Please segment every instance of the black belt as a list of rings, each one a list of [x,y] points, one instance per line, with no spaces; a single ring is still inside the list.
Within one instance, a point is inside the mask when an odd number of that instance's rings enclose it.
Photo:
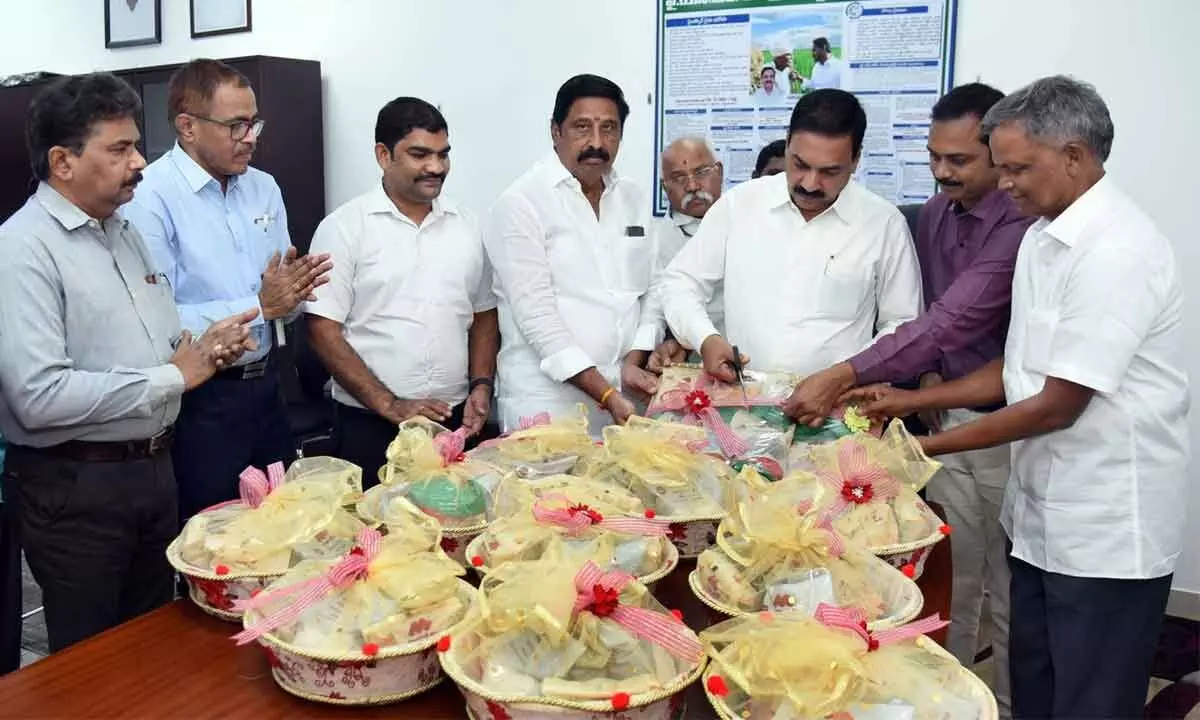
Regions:
[[[236,366],[218,371],[214,377],[218,379],[229,380],[247,380],[260,378],[265,375],[269,365],[270,355],[269,354],[259,360],[242,365]]]
[[[39,448],[26,446],[14,446],[14,449],[80,462],[119,462],[150,458],[168,450],[172,444],[174,433],[173,426],[169,426],[151,438],[142,440],[101,442],[97,441],[70,441],[52,446]]]

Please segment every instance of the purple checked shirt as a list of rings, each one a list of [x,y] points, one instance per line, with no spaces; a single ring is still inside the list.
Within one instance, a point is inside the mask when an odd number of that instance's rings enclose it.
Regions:
[[[911,381],[926,372],[937,371],[947,380],[963,377],[1003,354],[1009,319],[1013,271],[1020,243],[1033,218],[1024,218],[1006,193],[996,189],[969,211],[963,211],[941,193],[928,201],[920,211],[916,248],[922,272],[926,310],[919,317],[876,339],[872,346],[850,359],[858,384]]]

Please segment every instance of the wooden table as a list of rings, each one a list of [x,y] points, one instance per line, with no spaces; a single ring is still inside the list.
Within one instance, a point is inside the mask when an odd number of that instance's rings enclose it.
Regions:
[[[276,718],[410,718],[424,720],[465,719],[464,704],[455,686],[447,680],[432,691],[397,705],[377,707],[341,707],[301,701],[279,689],[271,678],[264,654],[255,646],[237,648],[229,638],[238,626],[208,617],[184,599],[90,639],[0,679],[0,716],[27,718],[250,718],[257,720]],[[919,581],[926,599],[922,617],[938,613],[944,618],[949,616],[951,572],[949,538],[936,546]],[[655,592],[667,607],[680,609],[691,628],[707,627],[712,613],[691,594],[686,577],[695,563],[683,561],[673,574],[662,581]],[[689,691],[687,718],[691,720],[714,718],[698,682]],[[934,638],[944,643],[944,630]]]

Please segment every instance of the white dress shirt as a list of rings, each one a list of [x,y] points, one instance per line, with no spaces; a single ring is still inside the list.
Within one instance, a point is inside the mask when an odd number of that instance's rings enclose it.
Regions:
[[[654,223],[654,237],[658,255],[658,271],[661,275],[686,244],[688,240],[697,233],[702,220],[672,211],[667,217],[657,219]],[[724,308],[722,283],[718,283],[712,298],[707,305],[708,315],[720,333],[724,333]],[[655,282],[653,301],[656,318],[662,315],[662,282]]]
[[[590,408],[591,431],[595,434],[612,418],[567,380],[593,365],[613,386],[619,386],[621,360],[631,349],[652,350],[661,335],[661,325],[654,322],[650,305],[642,301],[650,288],[656,260],[649,224],[650,208],[647,196],[635,184],[614,174],[606,180],[598,218],[580,185],[553,153],[536,164],[502,194],[492,209],[486,240],[488,254],[495,269],[502,341],[498,362],[497,405],[505,431],[518,427],[519,418],[547,411],[553,414],[572,413],[581,401]]]
[[[1019,252],[1013,281],[1012,314],[1004,361],[1004,384],[1008,403],[1016,403],[1040,392],[1048,376],[1089,387],[1096,392],[1072,427],[1012,444],[1012,478],[1007,488],[1002,521],[1012,541],[1014,556],[1046,571],[1075,576],[1128,579],[1160,577],[1172,572],[1182,547],[1187,490],[1189,386],[1184,364],[1183,295],[1172,247],[1147,216],[1109,179],[1105,177],[1052,222],[1042,218],[1027,231]]]
[[[843,89],[842,80],[843,62],[830,54],[824,63],[814,62],[809,86],[813,89]]]
[[[468,212],[440,199],[419,226],[398,210],[381,186],[346,203],[322,221],[314,235],[310,253],[330,253],[333,264],[329,282],[303,310],[342,324],[344,338],[379,380],[397,397],[411,399],[437,399],[455,406],[467,397],[469,380],[468,334],[475,314],[497,306],[491,290],[491,273],[477,220]],[[333,399],[357,408],[363,406],[334,380]]]
[[[708,212],[695,237],[686,244],[662,276],[662,295],[666,318],[675,335],[697,349],[708,335],[719,334],[705,307],[723,279],[726,338],[751,358],[753,368],[809,374],[846,359],[870,345],[876,332],[885,333],[916,317],[921,309],[921,275],[906,220],[897,208],[851,180],[831,207],[808,222],[790,199],[786,173],[744,182],[726,192]]]
[[[763,105],[779,105],[787,103],[790,99],[786,87],[780,84],[776,84],[773,92],[767,92],[765,88],[761,86],[755,90],[753,97],[756,102]]]

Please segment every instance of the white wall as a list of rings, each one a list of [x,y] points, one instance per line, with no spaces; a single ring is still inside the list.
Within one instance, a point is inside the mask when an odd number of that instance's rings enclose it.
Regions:
[[[170,63],[191,58],[267,54],[320,60],[325,78],[327,201],[331,208],[367,188],[377,177],[371,152],[374,117],[379,107],[394,96],[411,93],[440,104],[450,123],[455,165],[446,192],[481,213],[508,182],[548,149],[548,118],[558,84],[578,71],[607,75],[623,87],[633,109],[618,164],[624,171],[650,183],[653,107],[646,102],[654,86],[655,0],[505,0],[253,0],[254,32],[200,40],[188,38],[188,2],[163,0],[163,45],[114,51],[104,50],[102,0],[0,0],[0,76],[37,69],[70,72]],[[1174,240],[1185,278],[1200,277],[1200,249],[1195,241],[1193,167],[1200,154],[1200,98],[1194,74],[1200,55],[1191,30],[1200,25],[1200,4],[1192,0],[1155,0],[1136,7],[1123,0],[960,0],[956,81],[981,79],[1009,92],[1041,74],[1070,73],[1095,83],[1110,104],[1118,132],[1109,170]],[[1200,590],[1200,482],[1193,473],[1190,495],[1190,546],[1177,571],[1176,588]],[[1189,283],[1188,324],[1195,352],[1190,372],[1200,388],[1200,291]],[[1193,443],[1200,454],[1200,406],[1192,417]]]

